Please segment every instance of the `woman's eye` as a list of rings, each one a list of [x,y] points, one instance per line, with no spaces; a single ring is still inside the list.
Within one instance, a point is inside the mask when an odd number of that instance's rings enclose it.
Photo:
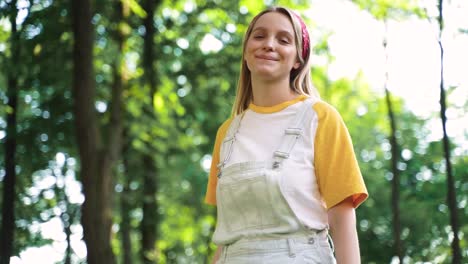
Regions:
[[[260,39],[263,38],[263,35],[254,35],[255,40],[256,39]]]

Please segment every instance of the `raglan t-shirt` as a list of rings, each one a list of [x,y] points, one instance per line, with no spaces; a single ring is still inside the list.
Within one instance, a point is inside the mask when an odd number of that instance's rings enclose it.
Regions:
[[[355,155],[349,133],[339,113],[331,105],[319,100],[311,106],[313,111],[304,118],[304,131],[294,146],[289,158],[283,163],[283,170],[286,174],[284,182],[283,194],[290,207],[301,222],[307,227],[317,229],[324,229],[328,224],[326,211],[351,196],[355,208],[367,198],[368,194]],[[230,157],[225,166],[248,161],[260,161],[271,160],[274,152],[280,144],[286,129],[307,97],[299,96],[293,100],[269,107],[262,107],[250,104],[242,119]],[[233,118],[224,122],[218,130],[214,146],[205,202],[212,205],[216,205],[217,166],[220,161],[220,147]]]

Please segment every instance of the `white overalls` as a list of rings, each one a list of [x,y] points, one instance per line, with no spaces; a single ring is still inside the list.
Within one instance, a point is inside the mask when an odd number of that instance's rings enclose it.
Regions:
[[[220,151],[220,161],[218,165],[217,202],[217,225],[213,237],[213,242],[224,247],[217,264],[251,264],[320,263],[328,264],[336,262],[329,242],[327,229],[321,230],[312,230],[305,227],[296,216],[283,195],[282,185],[288,176],[288,172],[282,169],[284,160],[288,159],[293,148],[303,129],[304,117],[312,111],[313,99],[306,99],[287,129],[279,146],[272,156],[272,160],[260,162],[256,161],[236,163],[225,167],[225,165],[230,158],[243,115],[239,115],[234,118],[228,130]]]

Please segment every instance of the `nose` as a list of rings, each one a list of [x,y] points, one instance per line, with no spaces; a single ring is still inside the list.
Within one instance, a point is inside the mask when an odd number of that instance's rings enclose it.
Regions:
[[[274,39],[270,37],[266,38],[265,37],[263,44],[263,48],[266,50],[270,51],[274,49]]]

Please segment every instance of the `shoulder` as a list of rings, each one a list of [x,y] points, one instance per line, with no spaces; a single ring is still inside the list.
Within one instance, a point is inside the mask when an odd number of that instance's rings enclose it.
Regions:
[[[230,117],[221,124],[218,129],[218,133],[222,132],[226,132],[229,128],[229,127],[232,122],[234,118],[232,117]]]
[[[319,100],[312,106],[313,109],[316,113],[319,119],[322,120],[337,121],[341,122],[342,119],[341,116],[336,108],[325,101]]]
[[[218,129],[216,138],[220,140],[224,138],[233,120],[233,117],[230,117],[221,124]]]

